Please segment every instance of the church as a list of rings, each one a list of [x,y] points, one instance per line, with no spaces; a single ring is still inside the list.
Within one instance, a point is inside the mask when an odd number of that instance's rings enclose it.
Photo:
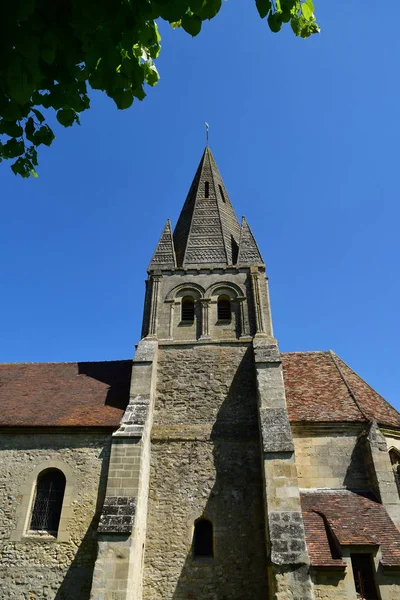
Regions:
[[[400,600],[400,414],[332,351],[281,353],[273,333],[266,268],[252,231],[244,218],[239,222],[210,149],[206,147],[174,230],[168,220],[148,266],[141,338],[133,359],[104,362],[0,364],[0,600]]]

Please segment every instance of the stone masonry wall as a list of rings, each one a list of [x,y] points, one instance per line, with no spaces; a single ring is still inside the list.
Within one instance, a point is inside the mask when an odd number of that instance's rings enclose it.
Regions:
[[[362,489],[369,488],[368,480],[364,463],[362,446],[358,440],[359,428],[350,431],[338,433],[330,432],[301,433],[296,427],[294,439],[297,468],[300,488],[322,488],[339,489],[343,488]]]
[[[96,534],[97,521],[104,496],[111,434],[94,432],[54,433],[33,432],[16,434],[1,433],[0,441],[0,597],[12,600],[85,600],[89,598],[93,568],[97,553]],[[31,501],[27,497],[26,490],[31,490],[30,497],[34,488],[33,472],[54,466],[62,468],[64,464],[66,470],[67,486],[64,501],[70,506],[61,541],[49,536],[45,539],[31,534],[26,535],[25,527],[20,536],[15,535],[22,518],[28,525]],[[19,537],[19,541],[11,541]]]
[[[150,488],[144,576],[144,600],[265,600],[268,596],[259,436],[257,420],[254,365],[251,348],[243,344],[190,347],[160,347],[158,380],[152,437]],[[191,545],[195,520],[204,515],[212,521],[214,529],[214,558],[197,559],[193,557]]]

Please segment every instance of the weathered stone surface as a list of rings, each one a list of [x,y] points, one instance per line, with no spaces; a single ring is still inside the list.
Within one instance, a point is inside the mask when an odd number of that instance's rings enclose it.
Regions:
[[[145,555],[144,600],[183,600],[189,598],[228,598],[232,600],[264,600],[268,597],[266,552],[265,548],[260,448],[258,438],[254,368],[251,349],[248,345],[223,347],[210,345],[191,348],[160,348],[157,394],[154,418],[148,522]],[[194,521],[203,515],[210,519],[214,527],[214,559],[195,560],[191,549]],[[192,431],[203,432],[203,437],[193,439]]]
[[[89,598],[92,574],[97,552],[96,533],[98,517],[96,506],[103,501],[106,483],[105,478],[108,463],[111,434],[91,432],[75,433],[1,433],[0,443],[0,597],[12,600],[38,599],[59,600],[85,600]],[[35,483],[29,481],[33,469],[45,469],[55,465],[60,469],[65,464],[68,470],[67,484],[72,484],[71,510],[65,524],[64,543],[60,542],[53,537],[30,534],[19,541],[11,541],[17,526],[20,512],[25,513],[21,517],[28,528],[31,503],[28,499],[27,506],[23,506],[27,484],[32,494]]]
[[[288,418],[287,411],[283,408],[277,408],[275,409],[270,408],[266,409],[260,409],[260,417],[262,432],[263,448],[265,452],[294,452],[294,446]]]
[[[136,509],[136,498],[124,496],[108,496],[105,499],[98,527],[98,533],[131,533],[134,522],[134,520]]]

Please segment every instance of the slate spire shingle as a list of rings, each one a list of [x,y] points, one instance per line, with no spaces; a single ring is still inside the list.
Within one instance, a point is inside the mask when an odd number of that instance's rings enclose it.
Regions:
[[[232,206],[227,192],[209,147],[206,147],[179,218],[173,235],[178,266],[193,267],[208,265],[225,267],[236,263],[240,236],[240,226]]]
[[[149,265],[148,270],[149,271],[162,268],[168,268],[172,269],[176,268],[176,260],[170,220],[168,219]]]
[[[264,264],[261,255],[254,237],[249,226],[246,221],[245,217],[242,217],[242,225],[239,245],[238,258],[237,262],[241,265],[257,265]]]

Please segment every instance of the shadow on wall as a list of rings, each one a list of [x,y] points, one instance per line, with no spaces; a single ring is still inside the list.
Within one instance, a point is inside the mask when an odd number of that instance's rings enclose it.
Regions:
[[[187,554],[172,596],[173,600],[264,600],[268,595],[261,466],[253,352],[249,347],[238,368],[213,425],[209,440],[188,442],[186,448],[189,465],[186,477],[191,478],[190,470],[203,469],[202,460],[208,461],[211,476],[211,463],[215,464],[214,483],[204,502],[204,488],[191,489],[188,494],[194,496],[193,502],[204,509],[200,514],[193,515],[194,509],[191,496],[184,500],[188,518],[194,515],[194,520],[203,516],[212,521],[214,532],[214,558],[194,557],[191,548]],[[216,375],[223,377],[224,366],[216,365]],[[175,503],[181,503],[183,497],[178,494],[174,499]],[[187,481],[182,481],[182,489],[187,489]],[[210,444],[212,448],[212,463],[210,459]],[[183,508],[176,506],[178,511]]]
[[[77,551],[53,600],[89,600],[95,562],[97,557],[97,528],[104,500],[106,488],[109,462],[109,453],[103,449],[100,455],[102,462],[96,505],[95,514],[87,530],[80,543]]]
[[[343,483],[346,489],[353,490],[366,490],[372,487],[374,487],[368,479],[368,470],[365,463],[366,457],[366,453],[368,450],[365,446],[365,442],[363,437],[360,437],[357,441],[352,451],[349,465],[347,468]]]
[[[78,363],[78,371],[79,375],[84,375],[106,384],[109,386],[105,402],[106,405],[123,410],[125,409],[129,401],[130,385],[132,366],[132,360],[119,360],[121,361],[97,362],[82,362]]]

